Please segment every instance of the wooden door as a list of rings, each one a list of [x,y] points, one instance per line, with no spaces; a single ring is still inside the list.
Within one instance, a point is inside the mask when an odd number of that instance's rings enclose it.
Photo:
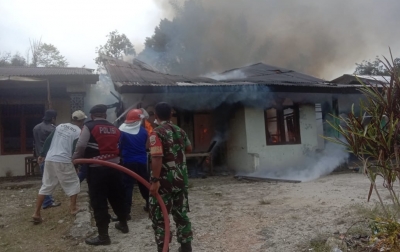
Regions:
[[[213,123],[212,116],[211,114],[194,114],[194,151],[197,152],[206,152],[208,149],[214,136],[214,127]]]

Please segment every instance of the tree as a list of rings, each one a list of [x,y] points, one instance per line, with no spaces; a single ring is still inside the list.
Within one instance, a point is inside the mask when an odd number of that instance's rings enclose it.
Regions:
[[[26,59],[17,52],[18,53],[15,53],[11,59],[11,65],[14,66],[26,66]]]
[[[356,69],[354,73],[354,74],[359,75],[370,75],[385,76],[389,75],[389,72],[387,68],[385,68],[378,56],[377,56],[374,61],[368,61],[364,60],[360,63],[356,63]],[[400,58],[396,58],[393,62],[393,67],[396,69],[400,69]]]
[[[38,53],[37,66],[50,67],[67,67],[68,63],[65,57],[61,55],[59,51],[54,45],[50,44],[42,43],[38,49]]]
[[[50,44],[42,43],[40,38],[39,40],[30,40],[30,46],[29,50],[32,55],[32,62],[30,65],[34,67],[40,67],[38,66],[49,67],[67,67],[68,63],[65,57],[61,55],[59,51],[54,45]],[[26,60],[29,61],[29,59]]]
[[[126,55],[136,56],[136,53],[134,48],[132,44],[125,34],[121,34],[116,30],[115,30],[111,32],[106,36],[108,39],[105,45],[101,45],[98,47],[96,47],[96,52],[99,56],[95,58],[96,65],[97,64],[100,66],[102,64],[101,55],[104,55],[115,58],[120,59],[125,55],[128,56]]]
[[[6,52],[1,54],[0,55],[0,67],[9,66],[26,66],[26,59],[19,54],[19,52],[15,53],[12,57],[10,52]]]
[[[9,59],[10,61],[11,55],[11,53],[9,52],[2,52],[4,53],[0,53],[0,67],[9,66],[10,64]]]

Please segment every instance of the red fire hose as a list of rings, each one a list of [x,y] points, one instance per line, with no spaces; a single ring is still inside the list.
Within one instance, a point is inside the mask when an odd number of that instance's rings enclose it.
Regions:
[[[75,161],[74,159],[74,164],[96,164],[113,168],[123,172],[129,175],[135,179],[140,183],[144,185],[149,189],[150,189],[150,184],[145,180],[137,174],[126,168],[117,164],[105,161],[92,159],[76,159]],[[164,220],[165,226],[165,234],[164,241],[163,252],[168,252],[169,247],[170,231],[170,227],[169,216],[165,205],[160,195],[157,192],[156,196],[155,196],[161,208]]]

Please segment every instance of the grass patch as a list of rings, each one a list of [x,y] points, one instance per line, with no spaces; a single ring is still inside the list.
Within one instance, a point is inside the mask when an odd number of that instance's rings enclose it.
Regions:
[[[309,251],[318,252],[330,252],[331,250],[331,248],[325,244],[328,238],[328,235],[320,234],[318,235],[310,241],[309,246],[307,246],[309,249]]]
[[[363,218],[371,219],[375,219],[378,217],[383,216],[383,212],[380,206],[378,205],[377,204],[372,207],[366,206],[362,204],[356,204],[352,206],[351,209],[353,209],[357,215]]]

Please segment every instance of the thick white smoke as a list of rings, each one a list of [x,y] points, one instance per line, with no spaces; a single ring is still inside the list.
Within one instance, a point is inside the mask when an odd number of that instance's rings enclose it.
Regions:
[[[90,110],[94,105],[101,104],[109,105],[117,102],[117,99],[111,95],[110,90],[116,94],[115,88],[109,75],[104,74],[100,73],[98,82],[87,87],[86,94],[84,101],[84,111],[88,116]],[[107,120],[112,122],[116,119],[115,108],[107,109]]]
[[[313,180],[329,174],[340,165],[346,162],[349,157],[349,153],[346,151],[345,147],[334,143],[329,142],[325,145],[325,149],[321,153],[312,152],[305,156],[302,162],[292,167],[275,169],[272,167],[261,167],[256,171],[252,173],[248,174],[239,173],[238,175],[244,175],[257,177],[264,178],[283,179],[288,180],[295,180],[305,182]]]

